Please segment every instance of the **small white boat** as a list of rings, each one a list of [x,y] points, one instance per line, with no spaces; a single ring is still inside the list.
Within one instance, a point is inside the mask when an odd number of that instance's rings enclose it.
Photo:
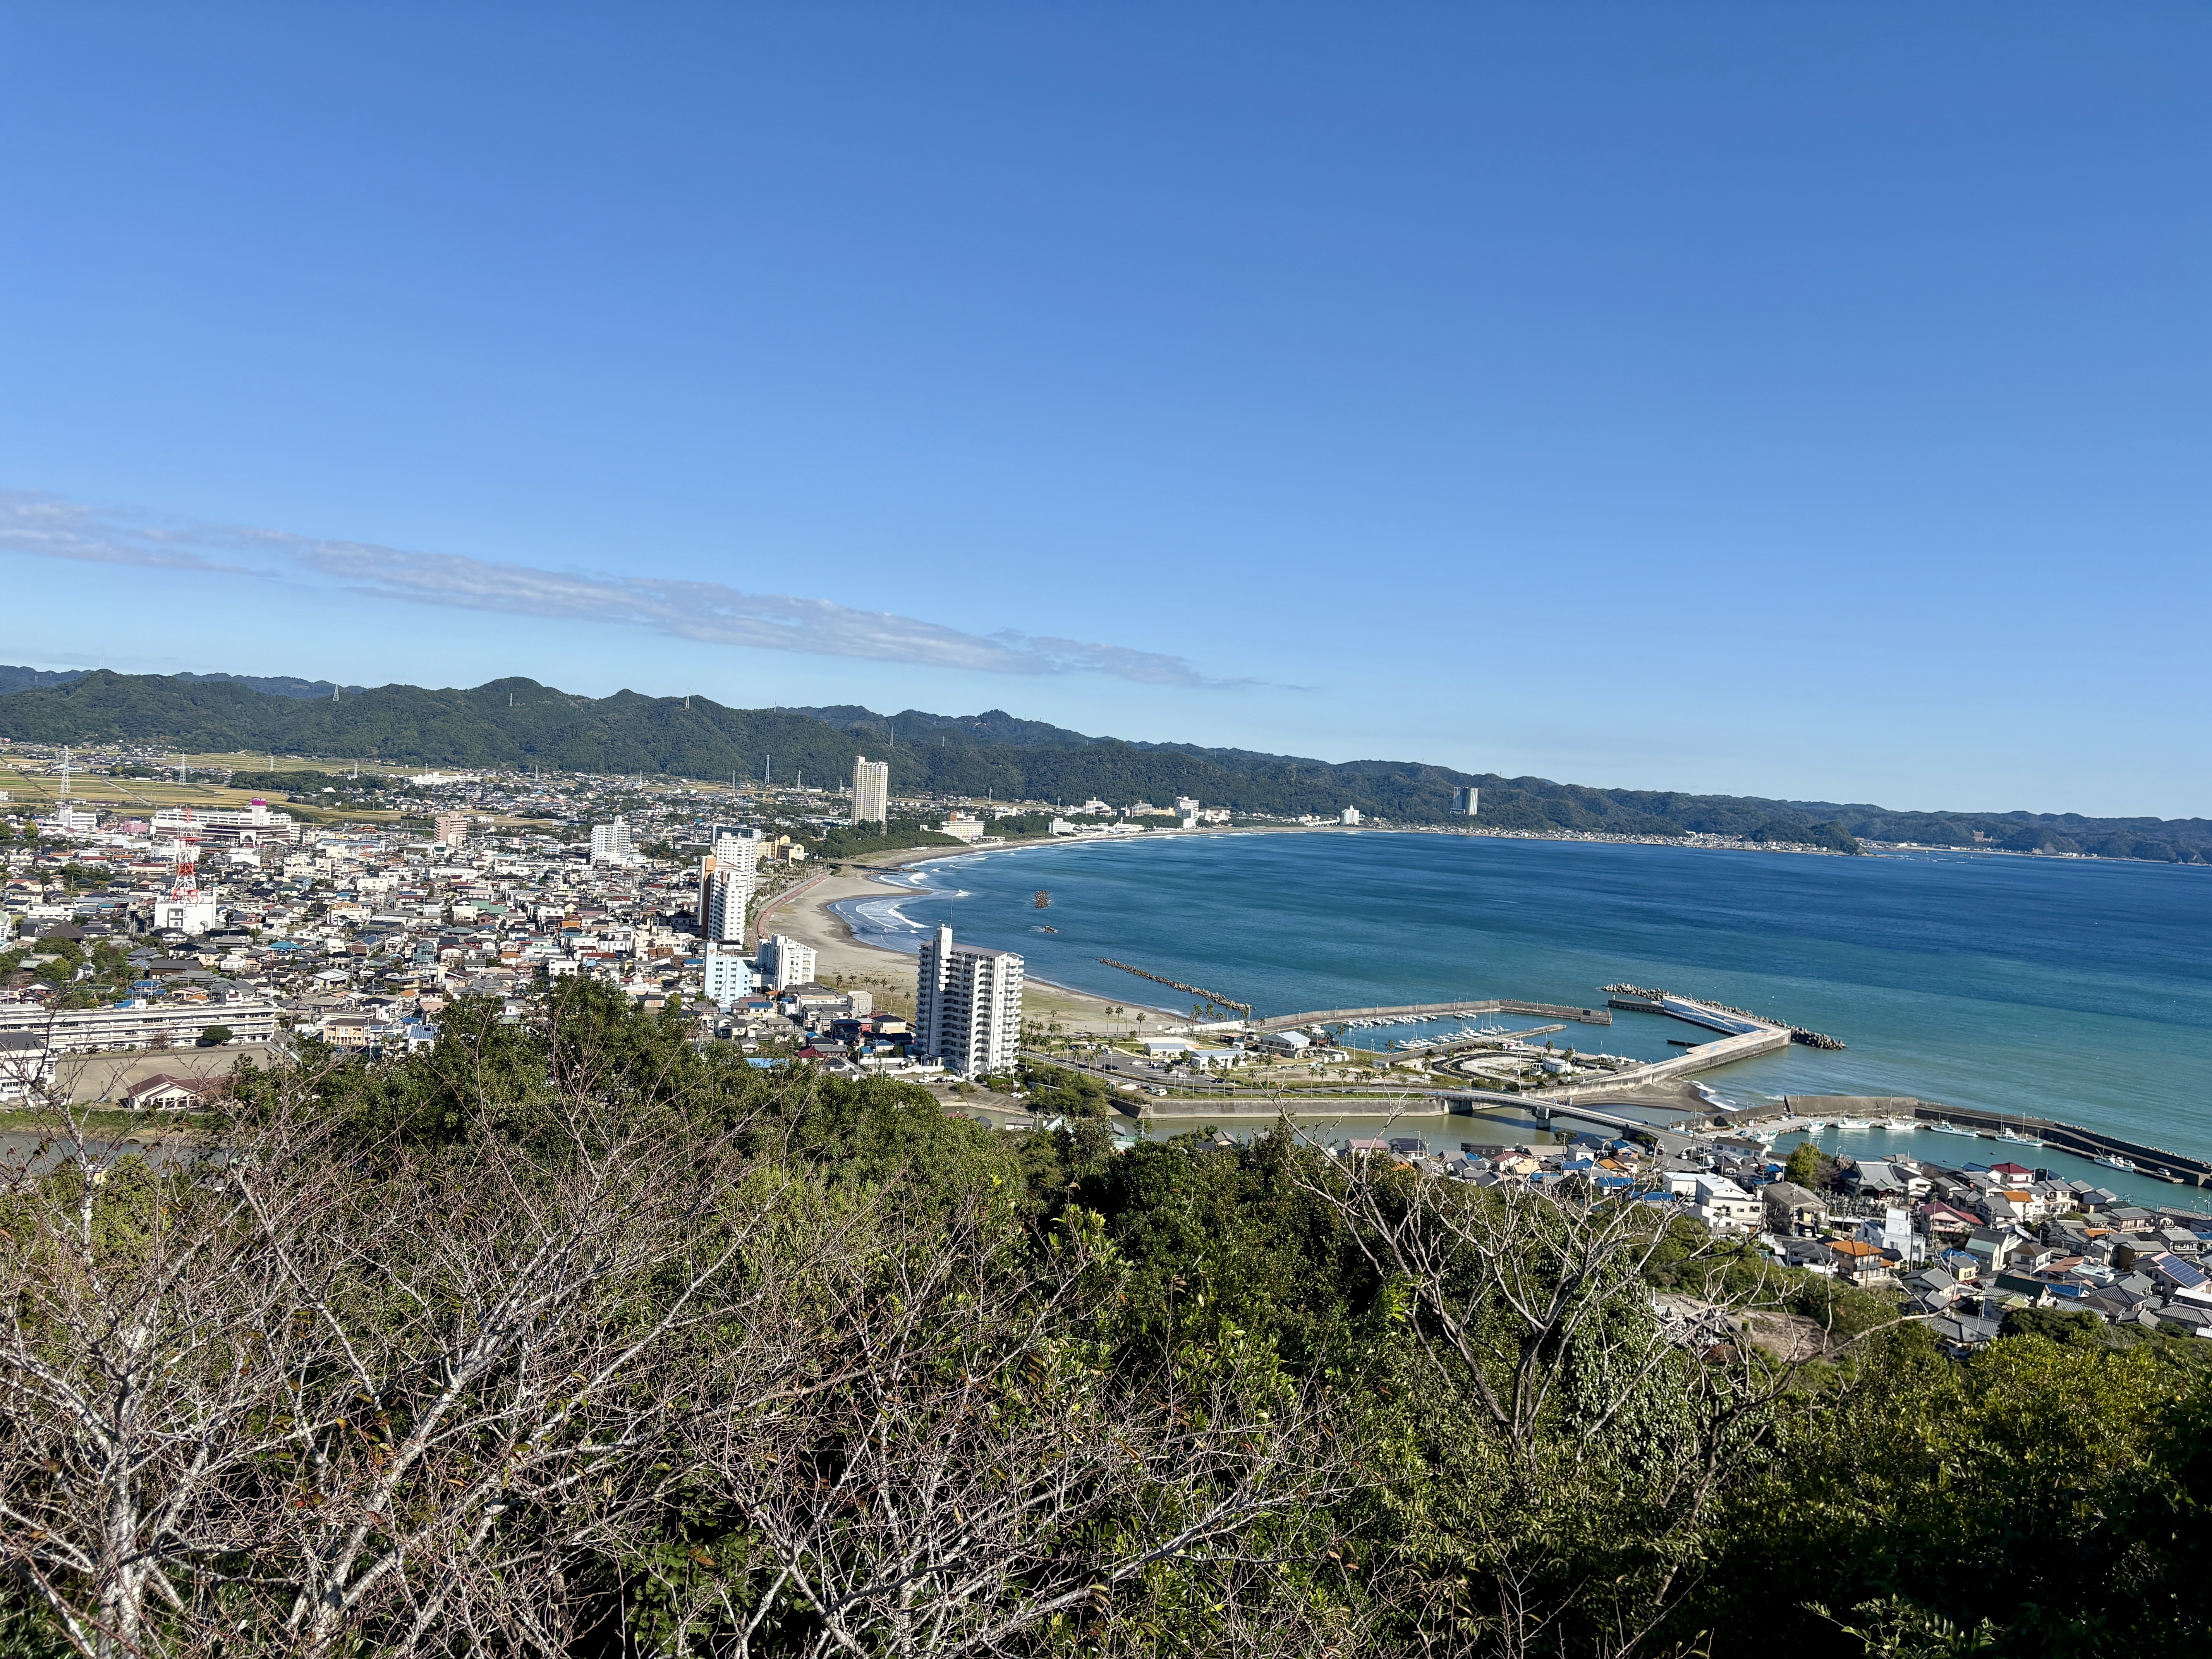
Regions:
[[[1874,1129],[1875,1126],[1871,1121],[1844,1118],[1836,1120],[1832,1127],[1840,1131],[1863,1131]]]
[[[1974,1131],[1963,1129],[1948,1121],[1936,1121],[1923,1124],[1922,1127],[1933,1132],[1973,1138]]]
[[[2038,1139],[2016,1133],[2008,1126],[1996,1138],[2002,1141],[2021,1145],[2040,1146],[2044,1144]]]
[[[2137,1166],[2125,1158],[2116,1155],[2104,1155],[2094,1158],[2092,1161],[2099,1165],[2131,1173],[2137,1172]]]

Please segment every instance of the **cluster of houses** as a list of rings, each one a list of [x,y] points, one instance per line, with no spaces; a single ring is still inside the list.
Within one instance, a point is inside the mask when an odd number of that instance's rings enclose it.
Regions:
[[[1462,1144],[1456,1154],[1433,1152],[1425,1139],[1413,1134],[1393,1134],[1386,1137],[1352,1138],[1338,1145],[1335,1155],[1348,1161],[1383,1156],[1436,1170],[1449,1177],[1485,1187],[1511,1183],[1543,1190],[1576,1186],[1672,1203],[1681,1195],[1672,1182],[1695,1176],[1729,1185],[1725,1176],[1662,1156],[1638,1141],[1585,1134],[1564,1146]]]
[[[904,1023],[876,1014],[867,994],[786,975],[760,992],[717,1007],[703,994],[707,959],[696,914],[698,876],[686,848],[727,798],[679,788],[640,793],[626,779],[432,779],[410,785],[442,805],[433,830],[330,824],[265,809],[243,830],[206,815],[157,823],[83,809],[15,821],[20,833],[0,851],[0,1040],[15,1094],[52,1078],[56,1054],[265,1042],[287,1033],[315,1036],[342,1048],[394,1051],[434,1042],[439,1016],[458,997],[490,998],[516,1018],[545,981],[571,975],[608,981],[650,1010],[679,998],[708,1030],[860,1070],[907,1066]],[[513,819],[537,816],[583,823],[619,801],[640,843],[668,842],[675,858],[593,859],[574,835],[531,831]],[[773,809],[806,804],[763,800],[772,817],[754,837],[763,876],[799,865],[804,844],[775,829]],[[142,1103],[185,1104],[174,1090]]]
[[[1948,1346],[1964,1352],[1994,1340],[2007,1311],[2014,1308],[2070,1310],[2187,1334],[2212,1335],[2212,1280],[2199,1264],[2212,1239],[2212,1215],[2141,1206],[2088,1182],[2006,1162],[1947,1166],[1923,1160],[1893,1158],[1839,1162],[1842,1202],[1778,1179],[1761,1188],[1768,1227],[1784,1256],[1863,1284],[1893,1284]],[[1877,1238],[1869,1212],[1878,1204],[1887,1239]]]
[[[1484,1185],[1513,1182],[1543,1189],[1576,1182],[1692,1214],[1715,1232],[1753,1237],[1778,1263],[1893,1293],[1954,1353],[1967,1353],[1996,1339],[2008,1311],[2021,1308],[2082,1311],[2108,1321],[2212,1338],[2212,1215],[2136,1205],[2106,1188],[2010,1162],[1952,1167],[1907,1158],[1836,1159],[1833,1190],[1815,1191],[1784,1178],[1783,1163],[1757,1146],[1721,1142],[1664,1156],[1635,1141],[1584,1134],[1567,1146],[1462,1146],[1458,1155],[1437,1156],[1417,1136],[1348,1140],[1340,1157],[1384,1155],[1428,1165],[1450,1177]]]

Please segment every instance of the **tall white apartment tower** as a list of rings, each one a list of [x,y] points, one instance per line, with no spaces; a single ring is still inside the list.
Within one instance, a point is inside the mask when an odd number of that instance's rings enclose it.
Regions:
[[[744,943],[747,910],[753,890],[752,872],[738,868],[709,868],[702,876],[699,912],[700,937],[709,943],[738,945]]]
[[[951,927],[942,925],[921,949],[916,1002],[917,1046],[924,1054],[937,1057],[953,1073],[969,1077],[1005,1069],[1017,1059],[1021,1032],[1025,962],[1018,953],[973,945],[956,945]]]
[[[863,756],[857,758],[854,772],[852,817],[854,827],[868,823],[886,826],[888,811],[888,761],[870,762]]]
[[[632,865],[638,861],[629,828],[623,816],[617,813],[611,823],[593,826],[591,832],[590,860],[592,864]]]
[[[1455,788],[1451,809],[1452,812],[1458,815],[1476,816],[1479,812],[1479,788],[1470,786]]]
[[[712,851],[702,859],[696,911],[702,939],[714,943],[743,943],[747,910],[757,885],[757,842],[748,838],[722,833],[716,837]]]

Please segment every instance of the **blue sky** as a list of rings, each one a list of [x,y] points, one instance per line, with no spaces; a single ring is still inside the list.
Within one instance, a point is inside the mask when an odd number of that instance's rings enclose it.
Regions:
[[[1978,808],[2212,814],[2203,694],[2207,598],[2212,14],[2200,5],[1207,5],[15,7],[0,30],[0,661],[461,684],[520,672],[580,691],[702,692],[727,702],[1006,709],[1092,731],[1649,787]]]

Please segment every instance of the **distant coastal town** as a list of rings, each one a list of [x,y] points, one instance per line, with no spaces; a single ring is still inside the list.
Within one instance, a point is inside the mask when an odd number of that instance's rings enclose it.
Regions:
[[[16,744],[0,767],[7,880],[0,910],[0,1031],[34,1071],[70,1054],[212,1049],[301,1036],[366,1050],[434,1042],[438,1012],[457,995],[517,1000],[547,981],[576,975],[608,981],[647,1009],[683,1006],[718,1035],[750,1042],[790,1018],[866,1020],[888,985],[830,908],[869,885],[868,866],[1012,845],[1180,834],[1411,831],[1526,838],[1531,832],[1483,824],[1479,789],[1457,791],[1455,825],[1395,823],[1347,805],[1333,815],[1248,813],[1184,797],[1056,802],[893,794],[890,762],[860,754],[845,776],[706,782],[664,777],[514,770],[404,770],[241,754],[191,756],[119,744],[86,750]],[[1690,832],[1665,836],[1558,829],[1544,838],[1843,856],[1822,844]],[[1060,1017],[1095,1018],[1106,1003],[1061,988],[1036,988]]]
[[[1273,823],[1181,797],[1162,805],[894,798],[885,762],[860,757],[848,778],[717,786],[630,775],[327,769],[276,757],[16,748],[5,769],[5,942],[0,955],[0,1109],[53,1098],[144,1121],[206,1106],[243,1065],[273,1064],[313,1043],[342,1055],[409,1054],[436,1045],[441,1016],[459,999],[477,999],[515,1021],[564,979],[592,980],[760,1066],[912,1081],[1000,1132],[1050,1131],[1026,1101],[1047,1068],[1101,1090],[1124,1134],[1247,1134],[1285,1121],[1345,1158],[1388,1155],[1474,1183],[1586,1181],[1649,1189],[1717,1232],[1756,1235],[1780,1262],[1863,1285],[1894,1285],[1963,1352],[1993,1339],[2010,1307],[2070,1308],[2212,1334],[2212,1291],[2197,1264],[2212,1231],[2202,1212],[2148,1204],[2052,1165],[2092,1160],[2128,1176],[2204,1186],[2212,1165],[2065,1125],[1901,1100],[1725,1109],[1696,1079],[1738,1059],[1795,1042],[1843,1046],[1768,1015],[1624,983],[1588,1008],[1510,1000],[1263,1015],[1206,993],[1183,1014],[1146,997],[1174,982],[1139,967],[1127,1002],[1031,981],[1022,956],[933,931],[912,960],[858,944],[832,909],[901,863],[1018,843],[1168,834],[1390,830],[1355,808]],[[1776,1152],[1777,1138],[1872,1123],[1987,1139],[2017,1158]],[[1620,1010],[1660,1014],[1700,1030],[1673,1059],[1638,1062],[1557,1039],[1571,1026],[1602,1027]],[[1661,843],[1841,855],[1830,848],[1694,836]],[[1647,842],[1662,838],[1559,831],[1561,839]]]

